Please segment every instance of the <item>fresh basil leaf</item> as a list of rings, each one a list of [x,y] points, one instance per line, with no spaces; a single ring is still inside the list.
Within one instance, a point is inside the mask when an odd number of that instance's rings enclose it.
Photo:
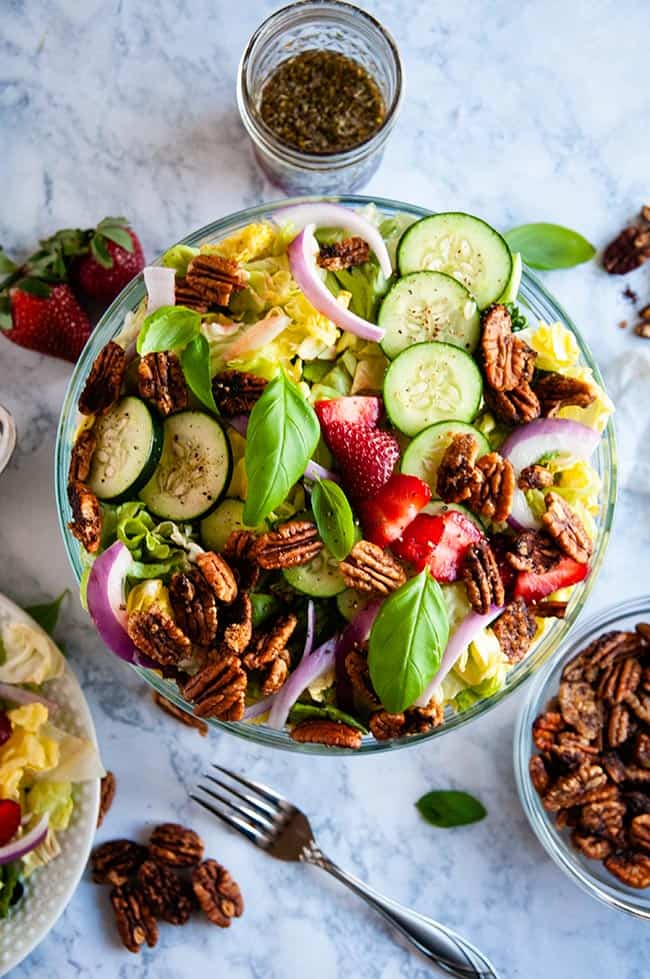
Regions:
[[[214,400],[211,382],[210,357],[210,348],[207,340],[200,332],[188,343],[181,355],[181,364],[187,384],[196,397],[213,413],[218,414],[218,410]]]
[[[510,313],[512,324],[512,332],[518,332],[528,327],[528,322],[525,316],[521,311],[518,305],[512,301],[504,304]]]
[[[298,723],[306,719],[321,718],[343,723],[365,734],[368,733],[368,729],[353,716],[331,705],[314,705],[297,702],[291,709],[288,720],[292,723]]]
[[[202,319],[198,313],[183,306],[163,306],[146,317],[137,339],[137,351],[141,356],[154,352],[180,349],[184,347],[199,334]]]
[[[448,828],[470,824],[481,820],[487,815],[486,810],[481,802],[466,792],[454,790],[438,790],[427,793],[416,802],[416,807],[426,821],[439,828]]]
[[[9,257],[0,245],[0,275],[9,275],[16,271],[18,267]]]
[[[519,226],[507,232],[505,237],[512,251],[519,251],[524,262],[534,268],[547,270],[572,267],[590,260],[596,253],[594,246],[576,231],[556,224],[540,222]]]
[[[440,586],[426,569],[391,594],[381,607],[370,632],[368,663],[373,686],[385,709],[391,713],[398,713],[413,705],[437,672],[449,636],[449,627],[445,603]]]
[[[303,474],[320,438],[320,426],[315,412],[296,386],[281,373],[267,385],[251,412],[247,432],[245,455],[245,465],[248,482],[248,492],[244,508],[243,520],[246,525],[255,526],[284,501],[290,490]]]
[[[104,238],[108,239],[121,248],[129,253],[133,253],[134,249],[134,245],[131,236],[125,228],[117,225],[106,225],[101,228],[100,236]]]
[[[25,607],[24,611],[34,619],[49,635],[53,635],[59,616],[61,606],[63,601],[69,593],[69,589],[65,589],[58,597],[51,602]]]
[[[0,919],[6,918],[12,905],[12,898],[19,884],[21,860],[6,864],[0,870],[1,871],[0,878],[1,882],[0,897]]]
[[[90,243],[90,249],[93,257],[103,268],[110,269],[113,265],[113,259],[108,250],[105,238],[100,235],[94,235]]]
[[[339,485],[330,480],[317,480],[312,487],[311,496],[311,504],[320,536],[325,545],[336,560],[341,561],[348,555],[355,542],[355,529],[353,513],[345,494]]]
[[[51,293],[51,289],[49,285],[43,281],[37,278],[31,276],[27,276],[18,280],[15,284],[16,288],[24,292],[39,298],[49,298]]]

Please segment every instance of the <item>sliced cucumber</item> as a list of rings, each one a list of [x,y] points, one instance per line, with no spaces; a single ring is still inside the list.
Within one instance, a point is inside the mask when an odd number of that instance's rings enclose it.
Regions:
[[[348,621],[353,620],[356,616],[371,600],[371,596],[367,593],[362,593],[351,588],[347,588],[338,594],[336,598],[337,607],[341,615]]]
[[[320,553],[307,564],[284,569],[283,574],[287,582],[295,589],[300,592],[315,598],[328,598],[336,596],[344,590],[346,586],[339,569],[339,563],[324,546]]]
[[[490,447],[484,435],[469,424],[457,421],[442,421],[422,430],[407,447],[402,458],[401,471],[418,477],[428,484],[434,497],[437,497],[436,487],[438,470],[444,453],[455,434],[467,434],[473,436],[478,443],[480,456],[490,452]]]
[[[521,252],[517,252],[512,255],[512,267],[511,274],[502,294],[498,298],[498,303],[516,303],[522,278],[523,270]]]
[[[450,344],[438,342],[414,344],[400,353],[392,362],[385,377],[383,392],[385,407],[391,421],[404,434],[413,436],[437,422],[450,419],[471,422],[477,413],[481,402],[483,382],[478,366],[469,354]]]
[[[441,515],[451,511],[456,511],[462,514],[483,533],[485,530],[485,526],[482,520],[475,514],[461,504],[449,503],[439,500],[435,500],[426,505],[420,512],[432,515]]]
[[[104,415],[98,418],[93,429],[97,441],[87,485],[99,499],[116,503],[137,494],[138,490],[150,479],[160,458],[163,441],[161,422],[154,417],[145,403],[137,397],[128,396],[121,399]]]
[[[424,218],[412,225],[404,234],[398,247],[398,263],[400,274],[405,275],[416,271],[429,270],[442,272],[452,276],[462,283],[474,297],[482,310],[499,298],[510,278],[512,265],[511,252],[506,242],[498,232],[481,219],[461,212],[446,212]]]
[[[227,498],[222,500],[214,511],[202,520],[200,526],[200,537],[205,549],[221,552],[232,532],[246,529],[262,532],[268,528],[266,521],[257,528],[249,528],[243,521],[244,503],[238,499]]]
[[[392,359],[404,349],[415,343],[434,340],[444,341],[471,352],[476,348],[480,335],[480,317],[476,302],[464,286],[454,278],[440,272],[423,271],[411,273],[398,280],[384,299],[379,310],[378,325],[386,331],[381,345],[386,356]]]
[[[164,441],[162,454],[156,470],[139,495],[151,513],[164,519],[191,521],[207,515],[217,505],[230,480],[232,461],[230,443],[219,422],[211,416],[199,411],[184,411],[170,416],[164,423]]]

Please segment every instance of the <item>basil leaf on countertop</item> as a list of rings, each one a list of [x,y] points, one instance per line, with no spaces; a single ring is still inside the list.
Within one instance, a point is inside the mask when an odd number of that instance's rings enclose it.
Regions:
[[[340,486],[331,480],[326,479],[315,481],[311,493],[311,505],[320,536],[327,548],[336,560],[340,561],[347,557],[355,542],[355,527],[353,513],[346,496]]]
[[[439,828],[448,828],[470,824],[481,820],[487,815],[486,810],[481,802],[466,792],[454,790],[434,790],[421,797],[416,803],[416,807],[426,821]]]
[[[137,340],[137,352],[143,357],[146,353],[180,349],[184,347],[200,333],[201,319],[199,313],[182,306],[163,306],[156,310],[145,318]]]
[[[522,225],[512,229],[504,235],[512,252],[520,251],[524,262],[533,268],[548,270],[573,267],[590,260],[596,253],[595,247],[576,231],[556,224],[540,222]]]
[[[199,333],[186,346],[181,355],[181,364],[186,382],[193,393],[201,402],[209,410],[215,414],[219,413],[213,396],[210,363],[210,348],[206,337]]]
[[[285,500],[289,491],[304,473],[307,464],[314,452],[320,436],[320,425],[313,409],[296,386],[280,373],[267,386],[251,412],[247,432],[245,455],[245,465],[248,482],[248,492],[244,508],[243,521],[249,526],[256,526]]]
[[[65,589],[56,599],[49,603],[43,603],[25,607],[24,611],[29,615],[51,636],[52,636],[57,624],[61,607],[63,600],[69,595],[69,590]]]
[[[449,625],[445,603],[440,586],[425,569],[391,594],[381,606],[370,633],[368,662],[372,684],[385,709],[391,713],[398,713],[413,705],[437,672],[449,635]]]

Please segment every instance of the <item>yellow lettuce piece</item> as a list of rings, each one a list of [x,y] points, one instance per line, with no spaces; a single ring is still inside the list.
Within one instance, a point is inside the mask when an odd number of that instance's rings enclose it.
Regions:
[[[51,781],[36,782],[29,790],[25,800],[25,805],[30,813],[41,815],[45,813],[49,813],[49,825],[51,829],[61,831],[67,829],[74,806],[74,801],[72,795],[72,785],[70,781]]]
[[[509,664],[493,631],[488,628],[479,633],[474,640],[467,648],[453,667],[453,671],[468,687],[475,687],[487,680],[495,680],[499,688],[503,684],[509,668]]]
[[[0,798],[18,799],[20,786],[24,777],[32,777],[38,774],[54,770],[59,762],[59,746],[56,740],[39,733],[30,731],[16,725],[10,737],[0,750]]]
[[[279,234],[279,229],[268,221],[248,225],[221,241],[216,243],[201,246],[201,252],[205,254],[214,254],[243,263],[250,262],[273,254]]]
[[[560,322],[548,323],[540,322],[537,328],[530,328],[519,333],[537,353],[536,367],[541,370],[548,371],[561,371],[576,364],[579,358],[580,350],[577,342],[572,332]]]
[[[135,611],[146,611],[155,605],[172,618],[173,616],[168,590],[161,579],[148,579],[134,586],[129,593],[127,600],[127,611],[130,615]]]
[[[53,828],[49,827],[45,840],[39,846],[35,848],[22,858],[22,877],[28,877],[35,870],[47,864],[58,857],[61,852],[61,848]]]
[[[558,417],[573,420],[592,428],[600,432],[604,431],[610,416],[614,410],[614,404],[601,386],[594,380],[592,371],[589,367],[575,366],[561,371],[567,376],[579,379],[589,384],[596,395],[594,402],[590,405],[584,408],[576,406],[568,406],[561,408],[558,412]]]
[[[61,653],[52,640],[43,632],[26,623],[20,622],[10,622],[2,629],[2,637],[5,653],[5,661],[0,667],[0,682],[16,684],[21,683],[39,684],[61,676],[64,670],[65,662]]]

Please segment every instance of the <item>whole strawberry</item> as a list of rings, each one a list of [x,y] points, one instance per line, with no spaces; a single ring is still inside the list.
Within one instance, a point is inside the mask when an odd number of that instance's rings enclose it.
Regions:
[[[5,333],[6,337],[21,346],[70,361],[75,363],[91,332],[90,322],[85,312],[80,306],[69,285],[62,283],[51,287],[47,298],[32,294],[19,288],[10,289],[11,326]]]
[[[112,301],[122,290],[134,276],[141,272],[145,265],[144,254],[138,237],[128,225],[127,219],[121,218],[106,218],[98,225],[89,241],[89,251],[77,260],[73,267],[73,279],[84,294],[89,297],[107,303]]]

